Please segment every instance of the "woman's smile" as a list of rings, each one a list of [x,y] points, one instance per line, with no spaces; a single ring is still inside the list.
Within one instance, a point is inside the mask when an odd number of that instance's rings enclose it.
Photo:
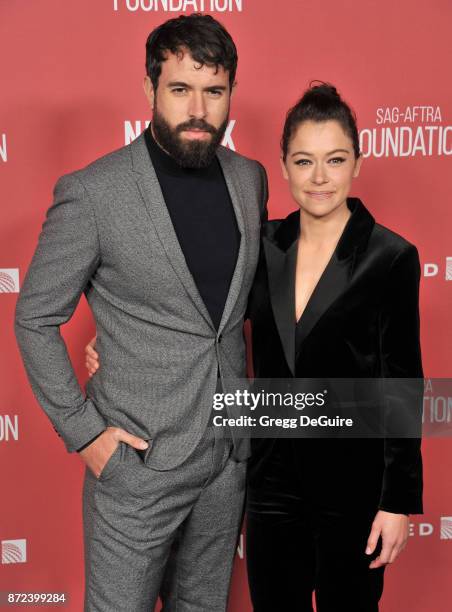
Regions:
[[[305,193],[310,197],[315,198],[313,199],[318,199],[322,200],[327,199],[333,196],[335,192],[331,191],[324,191],[320,192],[314,191],[306,191]]]

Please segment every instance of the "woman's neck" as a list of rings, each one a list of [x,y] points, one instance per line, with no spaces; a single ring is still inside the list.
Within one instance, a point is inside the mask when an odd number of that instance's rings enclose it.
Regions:
[[[316,247],[321,247],[331,243],[336,243],[339,239],[351,215],[351,213],[345,201],[344,203],[329,214],[321,217],[316,217],[300,209],[300,242]]]

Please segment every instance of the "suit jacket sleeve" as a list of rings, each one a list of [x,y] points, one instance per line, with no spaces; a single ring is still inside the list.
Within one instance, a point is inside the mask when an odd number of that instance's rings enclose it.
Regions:
[[[70,319],[100,260],[100,252],[94,212],[84,187],[78,178],[73,175],[67,175],[59,179],[54,189],[54,202],[48,211],[31,264],[22,287],[16,309],[15,326],[16,336],[33,392],[59,434],[63,439],[69,452],[77,450],[105,429],[106,423],[90,399],[85,398],[78,383],[59,328]]]
[[[420,264],[417,250],[413,245],[409,245],[393,259],[389,274],[387,290],[383,298],[383,306],[380,322],[381,352],[384,378],[411,379],[404,381],[394,381],[395,393],[389,392],[386,397],[386,418],[401,423],[406,423],[407,428],[418,433],[420,437],[392,438],[385,438],[385,467],[382,491],[379,508],[389,512],[411,514],[422,513],[422,473],[421,440],[423,396],[423,376],[420,345],[419,298]]]

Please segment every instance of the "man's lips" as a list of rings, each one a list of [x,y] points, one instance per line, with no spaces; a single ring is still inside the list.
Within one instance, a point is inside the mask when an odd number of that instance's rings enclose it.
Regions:
[[[210,135],[210,132],[209,132],[205,130],[195,129],[191,129],[183,130],[182,133],[189,137],[191,139],[203,139]]]

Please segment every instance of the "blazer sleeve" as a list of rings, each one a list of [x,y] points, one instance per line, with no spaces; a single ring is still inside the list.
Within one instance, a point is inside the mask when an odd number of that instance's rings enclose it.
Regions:
[[[411,432],[404,438],[393,438],[389,437],[385,439],[385,467],[379,508],[388,512],[410,514],[419,514],[423,512],[422,501],[422,473],[421,440],[423,400],[423,375],[420,342],[419,297],[420,267],[417,249],[409,243],[394,259],[389,272],[387,289],[383,298],[383,306],[380,319],[380,328],[382,371],[383,378],[395,378],[400,380],[393,382],[393,392],[389,392],[386,397],[385,416],[390,427],[391,421],[404,424]],[[387,381],[389,390],[392,382]]]
[[[83,446],[106,428],[106,423],[90,399],[86,399],[78,383],[59,328],[70,319],[100,260],[100,252],[94,212],[86,191],[80,180],[75,175],[66,175],[59,179],[54,190],[54,202],[48,211],[30,267],[24,280],[16,308],[15,321],[15,333],[25,367],[33,392],[69,451],[73,452]]]

